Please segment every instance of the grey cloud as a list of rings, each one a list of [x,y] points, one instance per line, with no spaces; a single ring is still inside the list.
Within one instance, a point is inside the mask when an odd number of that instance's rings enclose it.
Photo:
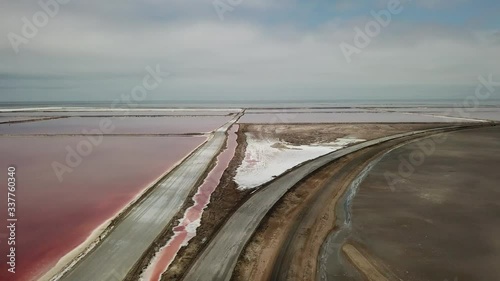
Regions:
[[[418,6],[423,8],[432,9],[438,9],[449,8],[466,2],[469,0],[414,0],[417,5]]]
[[[353,40],[355,26],[363,26],[371,17],[361,17],[345,21],[335,20],[309,29],[299,28],[285,23],[272,26],[250,21],[220,22],[209,1],[148,1],[142,6],[129,1],[74,1],[32,40],[23,46],[20,54],[14,54],[8,41],[0,41],[0,82],[2,86],[0,99],[25,99],[30,95],[41,95],[35,91],[37,86],[42,90],[62,88],[69,91],[44,91],[54,99],[84,97],[99,99],[110,99],[126,91],[142,78],[145,66],[158,64],[173,75],[151,96],[157,98],[204,98],[208,95],[226,98],[248,95],[261,98],[299,96],[303,93],[325,97],[333,93],[340,95],[351,95],[358,90],[366,95],[372,86],[378,94],[391,85],[407,85],[407,89],[417,85],[453,86],[474,85],[478,75],[489,73],[500,74],[500,69],[494,58],[499,55],[498,31],[434,25],[412,25],[394,20],[351,64],[347,64],[339,48],[340,42]],[[21,0],[18,4],[8,5],[11,10],[1,10],[0,15],[12,13],[0,30],[3,34],[19,28],[18,16],[33,13],[33,5]],[[242,4],[255,11],[281,8],[287,3],[281,1],[266,2],[245,0]],[[409,96],[414,92],[409,90],[398,94]]]

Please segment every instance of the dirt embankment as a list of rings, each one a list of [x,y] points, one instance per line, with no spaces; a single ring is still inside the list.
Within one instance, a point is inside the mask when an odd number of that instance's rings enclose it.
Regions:
[[[246,125],[246,130],[255,134],[263,138],[269,138],[278,139],[285,142],[296,145],[305,145],[315,143],[326,143],[335,141],[338,138],[353,138],[369,140],[400,133],[444,126],[448,126],[451,124],[413,124],[395,123],[393,124],[252,124]]]
[[[355,265],[363,274],[369,281],[390,281],[387,277],[383,275],[370,259],[361,253],[354,245],[350,244],[345,244],[342,248],[343,253],[348,257],[349,261]]]
[[[351,157],[348,156],[321,169],[313,176],[298,185],[281,199],[270,211],[271,215],[264,220],[259,227],[242,254],[238,262],[233,275],[233,280],[268,280],[272,273],[274,263],[278,257],[279,249],[281,249],[286,238],[292,227],[292,222],[297,220],[305,205],[309,205],[318,191],[340,168],[340,166],[348,162]]]
[[[342,158],[326,166],[289,191],[271,210],[261,224],[241,255],[231,280],[315,280],[319,251],[328,234],[336,227],[336,208],[341,196],[366,166],[394,146],[416,137],[410,136],[364,149]]]
[[[261,224],[241,255],[233,275],[233,281],[246,280],[315,280],[317,261],[320,248],[327,235],[335,228],[335,209],[339,199],[353,180],[364,167],[368,163],[380,154],[389,145],[383,145],[380,147],[368,148],[346,156],[326,166],[295,187],[278,202]]]
[[[176,257],[167,270],[162,276],[161,281],[179,280],[187,271],[197,255],[203,248],[220,227],[234,211],[239,207],[246,197],[250,195],[250,190],[244,191],[238,190],[236,184],[233,180],[236,170],[244,158],[246,146],[245,134],[247,126],[243,124],[240,124],[237,141],[238,145],[236,149],[235,156],[231,161],[223,175],[220,183],[211,196],[210,203],[203,213],[200,226],[197,230],[197,234],[189,243],[186,247],[181,248]]]
[[[188,246],[182,248],[168,269],[162,276],[162,280],[179,280],[187,271],[196,258],[199,252],[206,246],[208,242],[229,217],[251,194],[252,190],[241,191],[237,189],[237,185],[233,180],[236,170],[243,160],[247,144],[246,143],[245,132],[254,132],[263,133],[262,137],[278,138],[293,144],[308,144],[318,142],[331,142],[338,138],[351,136],[358,138],[371,139],[387,135],[438,126],[434,124],[383,124],[379,125],[373,124],[368,125],[358,124],[321,124],[291,125],[287,124],[259,125],[241,124],[238,134],[237,145],[235,156],[231,161],[228,168],[224,173],[221,182],[212,195],[210,202],[201,219],[201,225],[197,230],[197,235],[189,242]],[[189,201],[179,213],[183,215],[183,210],[190,206]],[[174,233],[170,233],[163,237],[169,237]],[[174,223],[179,218],[174,218]]]
[[[156,253],[173,237],[174,233],[173,228],[178,225],[179,221],[184,215],[187,209],[196,203],[192,199],[198,190],[197,187],[201,185],[209,173],[216,165],[216,157],[214,157],[208,167],[203,176],[202,175],[195,185],[195,188],[192,189],[187,197],[188,198],[180,209],[168,224],[164,228],[163,232],[158,236],[153,244],[145,251],[140,259],[129,272],[125,280],[128,281],[138,280],[153,258]],[[227,145],[227,139],[226,142],[221,149],[220,152],[224,151]],[[238,133],[238,139],[240,138],[241,126],[240,124],[240,129]],[[194,238],[191,240],[196,240],[199,236],[199,235]],[[228,167],[231,167],[233,159]],[[182,248],[179,253],[180,254],[184,248]],[[197,231],[199,233],[200,226]],[[171,264],[173,265],[177,259]]]

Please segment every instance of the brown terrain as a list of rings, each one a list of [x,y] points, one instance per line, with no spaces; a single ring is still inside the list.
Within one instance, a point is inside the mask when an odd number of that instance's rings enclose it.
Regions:
[[[442,126],[448,126],[452,124],[434,124],[430,123],[422,124],[403,124],[399,123],[389,124],[374,124],[275,124],[271,125],[261,124],[249,124],[244,126],[246,130],[264,138],[273,138],[296,145],[333,142],[338,138],[349,138],[349,137],[368,140],[404,132],[420,130]]]
[[[224,173],[221,182],[211,197],[211,202],[203,214],[200,226],[197,230],[197,235],[189,242],[188,246],[182,248],[179,252],[167,271],[162,276],[162,280],[179,280],[186,272],[194,261],[197,255],[227,219],[251,194],[252,190],[240,191],[233,180],[236,170],[242,161],[245,153],[246,143],[245,132],[259,133],[262,137],[277,138],[293,144],[308,144],[322,142],[331,142],[338,138],[345,137],[361,138],[367,140],[398,133],[436,127],[440,124],[319,124],[304,124],[296,125],[284,124],[260,125],[240,124],[240,129],[238,133],[238,145],[235,156]],[[189,205],[188,203],[179,213],[179,218]],[[166,241],[171,233],[161,240]]]
[[[352,244],[344,244],[342,248],[343,253],[348,257],[349,261],[371,281],[389,281],[389,279],[382,273],[380,271],[374,263],[370,259],[367,254],[364,254]]]
[[[413,138],[408,137],[400,140],[391,141],[350,154],[324,167],[288,192],[275,206],[263,221],[240,257],[233,275],[233,280],[315,280],[319,251],[325,239],[335,228],[336,218],[335,210],[341,197],[352,182],[368,164],[395,145]]]
[[[301,183],[290,192],[285,195],[271,211],[272,215],[267,218],[259,227],[257,232],[247,246],[238,263],[233,275],[233,280],[270,280],[274,267],[274,263],[278,258],[279,251],[283,246],[283,242],[287,240],[287,235],[291,230],[293,224],[304,211],[304,206],[310,205],[319,189],[327,183],[329,179],[339,171],[341,166],[347,164],[352,157],[348,156],[340,160],[323,168],[312,177]],[[321,219],[327,220],[330,218],[326,217]],[[306,274],[312,272],[303,272]]]
[[[435,149],[423,141],[406,145],[393,151],[374,168],[361,185],[352,205],[353,220],[348,243],[356,245],[355,249],[363,249],[357,253],[352,248],[343,250],[354,263],[382,264],[397,276],[388,280],[498,280],[500,275],[500,197],[498,165],[500,161],[500,126],[472,129],[450,133],[444,142],[435,144]],[[388,172],[395,173],[400,180],[387,179]],[[344,277],[337,280],[359,280],[351,277]],[[429,149],[424,154],[422,149],[425,143]],[[346,276],[353,276],[346,270]],[[418,156],[426,155],[419,160]]]
[[[223,174],[221,181],[211,196],[210,203],[203,213],[201,223],[197,230],[197,234],[189,243],[187,247],[182,247],[168,269],[162,276],[162,280],[179,280],[185,273],[192,262],[211,236],[216,232],[228,217],[250,193],[250,190],[242,191],[237,189],[236,183],[232,180],[238,167],[242,161],[245,154],[246,145],[245,134],[245,126],[240,124],[237,141],[238,145],[236,149],[234,158],[230,161],[229,166]],[[189,202],[179,213],[178,218],[182,217],[185,210],[193,203]],[[169,237],[173,234],[172,232]]]

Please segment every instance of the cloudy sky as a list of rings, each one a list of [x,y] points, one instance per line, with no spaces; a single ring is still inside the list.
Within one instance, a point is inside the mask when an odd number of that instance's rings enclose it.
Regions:
[[[458,98],[470,95],[481,76],[492,74],[494,80],[500,81],[500,0],[402,0],[397,13],[390,12],[389,2],[398,0],[182,0],[58,0],[29,1],[25,0],[2,0],[0,4],[0,63],[0,101],[113,100],[141,84],[148,65],[171,74],[155,89],[147,93],[147,100],[286,100],[399,99]],[[365,30],[367,25],[374,28],[367,44],[355,45],[356,29]],[[373,12],[391,15],[384,26],[374,22]],[[347,58],[341,46],[356,48]],[[39,3],[51,3],[45,10]]]

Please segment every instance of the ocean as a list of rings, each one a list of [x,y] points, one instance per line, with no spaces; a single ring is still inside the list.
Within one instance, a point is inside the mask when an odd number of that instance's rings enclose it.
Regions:
[[[494,99],[480,100],[477,104],[471,103],[467,100],[463,99],[444,99],[412,100],[383,100],[379,99],[377,100],[316,100],[279,101],[281,100],[253,101],[169,101],[159,100],[129,103],[118,103],[115,101],[53,101],[47,102],[43,101],[9,102],[0,102],[0,108],[6,109],[11,108],[26,108],[51,107],[68,109],[75,108],[96,108],[100,109],[111,108],[172,108],[342,108],[365,107],[435,107],[439,108],[444,107],[487,107],[500,108],[500,99]]]

